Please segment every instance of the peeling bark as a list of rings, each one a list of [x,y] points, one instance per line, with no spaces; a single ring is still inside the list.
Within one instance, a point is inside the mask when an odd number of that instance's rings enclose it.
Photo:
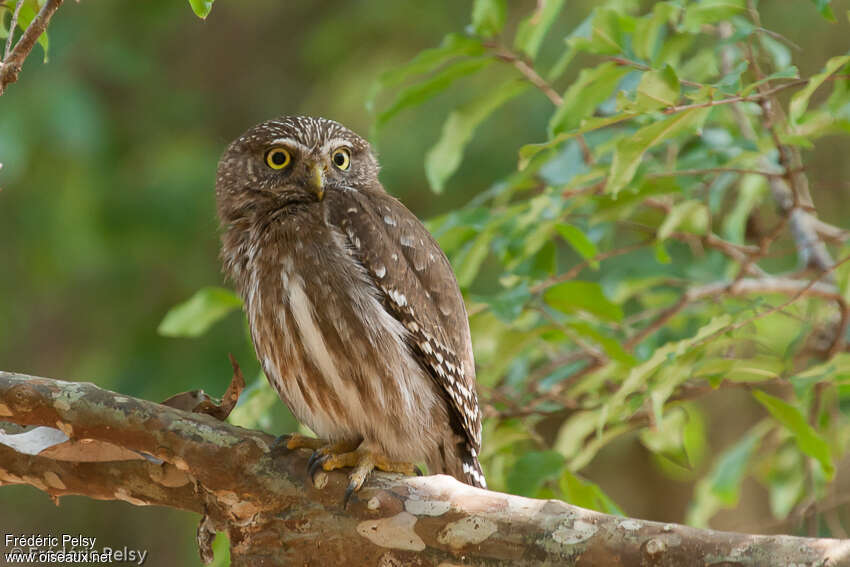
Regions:
[[[346,565],[417,566],[488,565],[600,565],[613,566],[765,565],[850,566],[850,541],[728,533],[605,515],[553,500],[536,500],[473,488],[446,476],[411,478],[376,473],[343,511],[342,499],[347,480],[343,472],[319,473],[316,488],[306,476],[308,451],[276,455],[270,452],[272,436],[229,425],[206,415],[188,412],[103,390],[91,384],[67,382],[0,372],[0,422],[56,427],[74,441],[61,453],[66,460],[85,438],[144,454],[147,458],[121,461],[77,462],[46,457],[50,449],[32,456],[0,444],[0,484],[29,484],[55,497],[70,494],[176,508],[204,514],[199,540],[203,553],[210,531],[228,532],[233,566],[332,565],[344,560]]]

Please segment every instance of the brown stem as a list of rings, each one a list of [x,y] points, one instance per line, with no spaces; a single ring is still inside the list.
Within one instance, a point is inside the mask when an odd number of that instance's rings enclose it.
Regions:
[[[24,32],[10,53],[4,58],[0,67],[0,96],[4,92],[8,84],[16,82],[24,61],[35,45],[41,34],[45,32],[50,20],[64,0],[46,0],[38,13]],[[15,31],[10,29],[10,36]]]

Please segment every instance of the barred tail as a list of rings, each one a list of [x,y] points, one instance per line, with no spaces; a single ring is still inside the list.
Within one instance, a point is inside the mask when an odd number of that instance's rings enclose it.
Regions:
[[[471,445],[467,443],[462,451],[461,460],[463,472],[465,477],[464,482],[473,486],[485,489],[487,488],[486,480],[475,450]]]

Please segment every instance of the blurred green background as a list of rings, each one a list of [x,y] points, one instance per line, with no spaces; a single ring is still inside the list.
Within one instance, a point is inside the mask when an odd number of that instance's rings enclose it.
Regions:
[[[218,396],[231,378],[227,352],[233,352],[250,378],[258,368],[237,313],[197,341],[157,336],[156,327],[168,309],[205,285],[221,285],[213,191],[216,162],[227,143],[253,124],[280,114],[304,113],[333,118],[366,135],[373,121],[364,104],[379,73],[438,43],[445,33],[464,29],[472,2],[324,1],[217,1],[208,20],[200,21],[184,1],[104,2],[65,2],[50,26],[49,64],[42,64],[38,47],[0,103],[0,369],[62,379],[90,381],[103,387],[157,401],[181,391],[200,388]],[[437,139],[444,116],[466,95],[461,87],[393,120],[376,139],[385,186],[423,219],[454,208],[515,169],[517,146],[544,139],[550,108],[539,92],[529,92],[483,126],[468,150],[462,167],[439,198],[429,191],[422,164],[425,152]],[[151,551],[147,565],[199,565],[193,536],[198,518],[191,514],[69,497],[57,509],[47,496],[29,487],[0,488],[0,531],[4,533],[83,533],[103,545],[140,547]],[[629,515],[681,522],[692,487],[672,485],[654,471],[648,455],[634,443],[622,442],[607,448],[587,471]],[[802,77],[818,71],[827,57],[850,49],[849,0],[832,2],[839,23],[826,25],[809,0],[761,1],[764,25],[781,33],[803,48],[795,55]],[[820,143],[807,157],[815,201],[824,220],[845,226],[850,204],[850,148],[843,144]],[[710,413],[713,448],[726,444],[752,419],[727,399]],[[745,491],[740,509],[718,519],[718,528],[770,530],[758,520],[769,517],[765,501]],[[595,2],[573,0],[551,34],[563,36],[585,17]],[[562,91],[578,71],[576,66],[557,86]]]

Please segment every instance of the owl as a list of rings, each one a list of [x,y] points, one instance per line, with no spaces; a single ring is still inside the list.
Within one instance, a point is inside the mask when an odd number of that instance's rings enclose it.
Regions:
[[[279,439],[288,449],[313,448],[309,473],[353,466],[346,496],[358,490],[373,469],[411,474],[419,470],[413,463],[425,463],[432,474],[444,473],[477,487],[487,486],[478,459],[481,442],[481,418],[475,386],[475,371],[467,314],[459,288],[447,258],[424,226],[403,204],[385,191],[378,179],[379,165],[367,141],[335,121],[303,116],[285,116],[254,126],[230,145],[219,162],[216,184],[217,208],[222,227],[222,258],[225,272],[242,296],[256,353],[267,378],[296,418],[319,436],[320,440],[294,434]]]

